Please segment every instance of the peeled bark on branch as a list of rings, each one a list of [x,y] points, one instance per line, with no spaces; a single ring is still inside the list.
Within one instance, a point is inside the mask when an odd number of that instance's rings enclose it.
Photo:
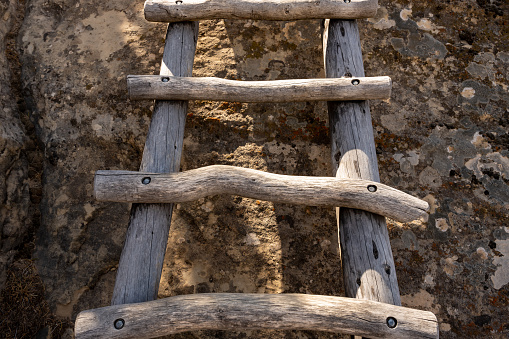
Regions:
[[[134,100],[147,99],[174,100],[208,100],[238,102],[286,102],[309,101],[334,101],[380,99],[389,99],[391,91],[391,80],[388,76],[378,77],[355,78],[317,79],[301,79],[266,81],[239,81],[208,77],[197,78],[189,77],[169,77],[153,75],[129,75],[127,79],[130,98]]]
[[[375,16],[378,5],[378,0],[352,0],[348,1],[342,0],[251,0],[146,0],[144,9],[145,17],[148,21],[163,22],[186,21],[217,19],[246,19],[269,20],[292,20],[338,18],[344,19],[367,18]]]
[[[81,312],[76,319],[75,333],[77,339],[108,338],[152,338],[186,331],[205,330],[238,330],[263,329],[324,331],[366,336],[370,338],[413,339],[438,338],[438,324],[434,313],[375,302],[340,297],[299,294],[265,294],[215,293],[210,294],[184,295],[143,303],[105,307]]]
[[[427,216],[428,203],[385,185],[376,182],[356,179],[341,179],[330,177],[291,176],[268,173],[251,169],[230,166],[216,165],[173,174],[160,174],[120,171],[97,171],[95,178],[95,198],[100,201],[108,201],[146,203],[162,203],[194,201],[207,196],[222,194],[232,194],[250,198],[282,203],[301,204],[312,206],[338,206],[361,209],[389,217],[398,221],[407,222]]]

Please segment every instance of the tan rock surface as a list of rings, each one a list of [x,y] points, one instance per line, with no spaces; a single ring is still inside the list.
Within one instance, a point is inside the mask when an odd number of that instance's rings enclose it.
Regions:
[[[393,80],[392,100],[371,102],[381,181],[430,202],[432,210],[427,222],[401,224],[389,220],[388,224],[403,304],[435,312],[440,322],[441,338],[505,338],[508,334],[509,264],[507,260],[509,177],[508,8],[500,1],[382,1],[376,18],[360,21],[366,76],[389,75]],[[11,79],[3,48],[0,43],[0,193],[1,248],[0,265],[8,265],[16,256],[8,252],[24,242],[17,235],[31,233],[22,226],[37,221],[33,259],[44,284],[46,298],[55,317],[73,319],[80,310],[108,305],[128,220],[129,205],[96,202],[92,195],[93,172],[99,169],[137,170],[151,113],[151,101],[132,102],[127,99],[126,74],[157,74],[162,51],[165,25],[145,22],[142,11],[143,1],[111,1],[29,0],[17,13],[25,14],[22,28],[10,41],[17,42],[21,73]],[[335,213],[333,209],[275,204],[232,196],[218,196],[176,206],[160,288],[160,297],[199,292],[248,292],[271,293],[289,292],[343,295]],[[182,170],[215,164],[235,165],[285,174],[331,176],[327,109],[325,103],[251,104],[198,101],[189,106]],[[215,20],[201,23],[194,75],[247,80],[264,80],[323,77],[321,21],[280,22]],[[308,332],[206,332],[181,334],[174,338],[334,338],[338,335]],[[9,11],[15,2],[0,1],[0,42],[14,25]],[[40,208],[40,221],[32,209]]]

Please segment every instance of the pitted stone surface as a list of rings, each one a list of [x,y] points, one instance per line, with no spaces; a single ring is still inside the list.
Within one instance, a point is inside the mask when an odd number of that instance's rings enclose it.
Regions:
[[[488,337],[502,338],[508,336],[509,270],[507,243],[509,236],[509,181],[508,6],[499,1],[381,1],[376,18],[359,21],[366,76],[391,75],[394,84],[391,100],[371,102],[381,181],[430,202],[431,211],[427,221],[404,224],[387,221],[403,305],[433,311],[440,321],[441,338]],[[1,264],[9,265],[16,253],[8,252],[27,239],[18,240],[27,219],[33,220],[33,214],[23,212],[36,205],[40,211],[33,255],[51,310],[57,317],[73,319],[80,310],[108,305],[128,221],[129,205],[95,202],[92,189],[94,171],[101,169],[137,170],[151,114],[152,101],[132,102],[127,98],[126,74],[158,74],[166,24],[147,23],[142,16],[143,1],[28,0],[23,25],[17,37],[20,59],[22,91],[13,92],[3,82],[12,83],[1,46],[0,177],[2,236]],[[343,294],[334,209],[275,204],[232,196],[218,196],[178,205],[174,213],[160,288],[160,297],[189,293],[231,292]],[[235,165],[284,174],[321,176],[332,175],[326,103],[255,104],[197,101],[189,105],[182,170],[217,164]],[[212,76],[240,80],[264,80],[324,77],[320,20],[285,22],[213,20],[201,23],[193,76]],[[337,338],[334,334],[305,332],[248,332],[220,333],[208,331],[178,335],[173,338],[282,338]],[[0,41],[10,32],[13,1],[0,2]],[[27,152],[26,140],[36,140],[39,148],[40,174],[29,170],[35,152]],[[25,113],[34,125],[31,130],[22,118]],[[19,112],[20,100],[26,105],[26,113]]]

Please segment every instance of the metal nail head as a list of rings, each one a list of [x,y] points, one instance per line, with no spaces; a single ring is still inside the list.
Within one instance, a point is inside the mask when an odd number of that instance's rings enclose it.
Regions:
[[[369,192],[376,192],[377,190],[377,186],[375,185],[368,185],[367,188]]]
[[[354,79],[353,81],[352,79],[352,84],[355,85],[359,85],[360,84],[360,80],[356,79]]]
[[[388,317],[386,321],[388,327],[391,328],[395,328],[397,325],[397,320],[393,317]]]
[[[125,323],[124,319],[119,318],[121,319],[117,319],[114,321],[114,325],[115,329],[119,330],[123,328],[125,324]]]
[[[169,78],[167,77],[163,77],[162,80],[162,82],[169,82]]]
[[[149,177],[145,177],[142,179],[142,183],[145,185],[147,185],[151,182],[151,178]]]

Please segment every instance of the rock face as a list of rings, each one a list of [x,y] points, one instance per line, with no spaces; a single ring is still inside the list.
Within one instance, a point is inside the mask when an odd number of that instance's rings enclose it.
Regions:
[[[362,45],[367,76],[388,75],[394,80],[391,100],[370,102],[382,182],[428,201],[432,207],[428,221],[403,224],[387,220],[403,305],[432,311],[438,316],[442,338],[508,336],[507,308],[509,303],[509,180],[508,7],[500,1],[382,1],[376,17],[360,21]],[[129,101],[125,81],[127,74],[158,74],[166,25],[145,22],[142,1],[113,1],[32,0],[25,2],[0,0],[0,248],[0,287],[7,267],[21,254],[24,243],[36,239],[32,257],[45,287],[45,297],[55,317],[74,319],[81,310],[108,305],[128,221],[129,205],[97,202],[93,196],[93,174],[98,169],[138,170],[150,118],[152,101]],[[216,196],[178,205],[174,213],[160,288],[160,297],[189,293],[228,292],[343,294],[334,209],[277,204],[232,196]],[[182,171],[214,164],[234,165],[291,175],[332,176],[326,103],[254,104],[199,101],[190,104],[185,136]],[[214,20],[201,22],[193,75],[245,80],[264,80],[324,77],[320,20],[286,22]],[[218,333],[209,330],[174,337],[326,338],[338,335],[302,331]],[[17,42],[18,57],[7,60],[5,41]],[[19,32],[15,26],[16,15],[25,15]]]
[[[7,38],[14,24],[17,7],[17,1],[0,2],[0,130],[0,291],[4,287],[7,268],[12,264],[17,252],[17,247],[21,245],[24,240],[28,229],[30,202],[27,179],[28,175],[28,165],[25,150],[28,139],[23,125],[20,119],[16,98],[11,87],[11,70],[7,56]]]

